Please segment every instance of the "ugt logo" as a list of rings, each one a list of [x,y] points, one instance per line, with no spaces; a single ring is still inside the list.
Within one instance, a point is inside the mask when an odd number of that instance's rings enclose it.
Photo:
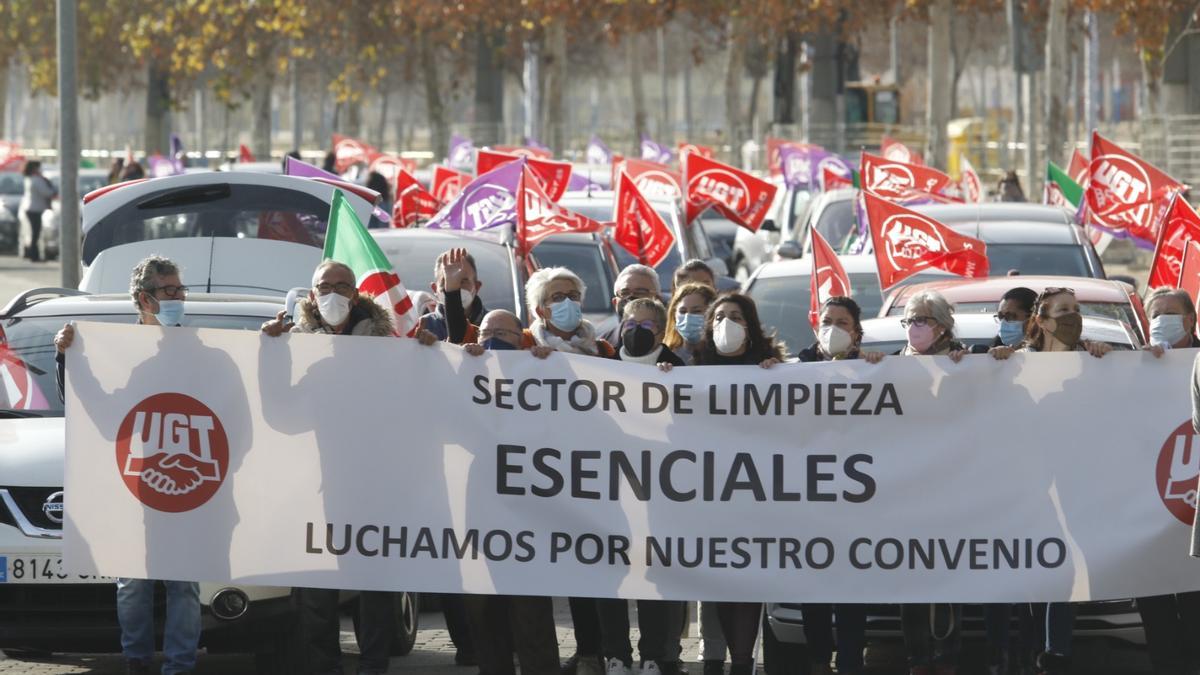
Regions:
[[[1187,525],[1192,525],[1197,503],[1197,487],[1200,474],[1200,436],[1195,435],[1190,419],[1183,423],[1170,434],[1161,448],[1156,467],[1156,483],[1160,497],[1171,514]]]
[[[208,501],[218,490],[226,477],[229,463],[229,445],[226,433],[219,419],[206,405],[191,397],[176,393],[162,393],[150,397],[137,404],[125,417],[118,430],[116,445],[116,459],[119,472],[128,489],[143,504],[159,511],[182,512],[197,508]]]

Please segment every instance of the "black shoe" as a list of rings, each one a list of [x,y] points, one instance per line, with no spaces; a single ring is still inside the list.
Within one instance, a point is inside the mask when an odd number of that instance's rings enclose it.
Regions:
[[[128,659],[126,662],[126,671],[127,675],[151,675],[151,671],[149,663],[140,659]]]
[[[1036,665],[1036,672],[1039,675],[1067,675],[1070,671],[1070,658],[1065,656],[1044,652],[1038,655]]]
[[[722,660],[704,660],[703,675],[725,675],[725,662]]]

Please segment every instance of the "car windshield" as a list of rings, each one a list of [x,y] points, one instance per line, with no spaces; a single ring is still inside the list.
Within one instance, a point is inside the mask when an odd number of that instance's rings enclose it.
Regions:
[[[25,318],[18,317],[6,320],[2,325],[4,340],[0,340],[0,420],[7,414],[34,414],[42,416],[62,416],[63,408],[56,383],[54,336],[65,323],[78,320],[111,323],[133,323],[136,318],[131,314],[106,314]],[[185,314],[183,325],[191,327],[225,328],[257,331],[270,316],[240,316],[193,314]]]
[[[612,311],[610,302],[613,280],[606,269],[607,264],[599,243],[594,241],[582,242],[574,242],[556,241],[551,237],[539,244],[533,253],[540,267],[564,267],[576,273],[582,280],[588,290],[584,298],[583,311],[587,313],[608,313]]]
[[[1008,244],[988,243],[987,251],[991,276],[1003,276],[1011,270],[1016,270],[1025,275],[1046,275],[1092,277],[1083,246],[1066,244]]]
[[[121,244],[158,239],[193,237],[226,237],[280,240],[323,248],[330,206],[324,200],[299,190],[270,186],[233,183],[217,183],[165,190],[122,205],[92,225],[86,234],[83,245],[83,261],[89,265],[101,251]],[[373,216],[367,227],[383,227]]]
[[[512,312],[518,306],[513,294],[512,268],[507,248],[498,244],[474,241],[463,237],[462,241],[414,236],[390,236],[379,240],[381,248],[395,268],[406,288],[412,291],[429,291],[434,280],[434,263],[440,255],[452,247],[464,247],[475,260],[477,268],[477,278],[483,285],[479,292],[479,297],[487,309],[506,309]]]
[[[24,179],[22,174],[14,172],[2,172],[0,175],[0,194],[13,195],[22,195],[24,192]]]
[[[856,220],[854,209],[854,200],[831,201],[821,212],[816,223],[817,230],[835,250],[840,248],[845,240],[855,228]]]
[[[791,355],[815,342],[815,337],[808,319],[810,297],[809,274],[791,276],[763,278],[756,279],[746,292],[756,301],[761,321],[768,332],[774,331],[778,339],[784,341]],[[883,302],[876,275],[872,273],[850,274],[851,296],[859,303],[863,319],[873,318],[878,314]],[[933,280],[937,275],[919,274],[904,281],[903,285]]]

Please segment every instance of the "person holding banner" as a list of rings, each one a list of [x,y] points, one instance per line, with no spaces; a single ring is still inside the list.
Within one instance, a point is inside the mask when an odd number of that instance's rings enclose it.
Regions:
[[[716,291],[709,285],[688,282],[677,286],[667,310],[667,324],[663,344],[686,363],[690,363],[693,355],[701,342],[707,309],[716,297]]]
[[[953,330],[954,326],[953,307],[942,295],[934,291],[924,291],[913,296],[906,305],[904,317],[900,322],[906,331],[908,341],[904,348],[894,355],[947,355],[956,363],[969,351],[962,343],[954,339]]]
[[[998,360],[1005,360],[1019,347],[1025,336],[1025,327],[1031,315],[1037,299],[1037,292],[1025,287],[1016,287],[1005,292],[1001,299],[994,318],[998,325],[998,334],[990,344],[973,346],[970,352],[975,354],[988,353]]]
[[[869,363],[879,363],[885,356],[880,352],[861,352],[860,347],[863,336],[861,321],[861,309],[856,301],[849,297],[837,296],[828,299],[823,303],[819,316],[820,328],[818,329],[817,342],[797,354],[800,362],[813,362],[854,359],[861,358]]]
[[[674,366],[682,366],[686,363],[664,344],[667,311],[656,298],[637,298],[626,304],[620,325],[621,345],[616,358],[623,361],[648,364],[670,363]]]
[[[785,346],[766,334],[753,299],[740,293],[732,292],[718,296],[705,315],[705,327],[700,345],[693,357],[693,364],[703,366],[726,365],[757,365],[767,370],[786,358]],[[762,613],[762,603],[732,602],[715,603],[722,632],[727,642],[731,665],[729,675],[752,675],[754,667],[754,650]],[[667,372],[671,369],[665,365],[660,367]]]
[[[430,285],[439,302],[436,311],[420,317],[421,328],[434,334],[440,340],[458,344],[475,343],[478,337],[478,323],[487,311],[477,294],[483,283],[479,281],[475,259],[463,248],[454,248],[439,255],[434,267],[434,280]]]
[[[552,267],[536,270],[526,282],[526,301],[532,324],[523,334],[522,345],[536,345],[556,351],[608,358],[616,357],[616,350],[608,341],[597,336],[594,326],[582,317],[582,304],[586,291],[586,286],[578,275],[566,268]],[[571,597],[569,601],[571,615],[574,626],[577,650],[561,671],[576,675],[600,675],[602,669],[600,660],[602,631],[595,598]]]
[[[1194,302],[1187,291],[1175,288],[1163,287],[1154,289],[1145,299],[1145,310],[1150,322],[1150,339],[1144,349],[1159,357],[1169,349],[1200,347],[1200,340],[1196,336],[1196,314]]]

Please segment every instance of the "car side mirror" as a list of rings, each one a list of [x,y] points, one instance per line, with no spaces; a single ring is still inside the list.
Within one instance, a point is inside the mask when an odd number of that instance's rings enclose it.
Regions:
[[[759,229],[762,231],[771,232],[780,232],[779,227],[773,219],[765,219],[761,224]]]
[[[803,251],[799,243],[792,241],[787,241],[780,244],[776,250],[776,255],[781,259],[798,259],[802,257]]]

